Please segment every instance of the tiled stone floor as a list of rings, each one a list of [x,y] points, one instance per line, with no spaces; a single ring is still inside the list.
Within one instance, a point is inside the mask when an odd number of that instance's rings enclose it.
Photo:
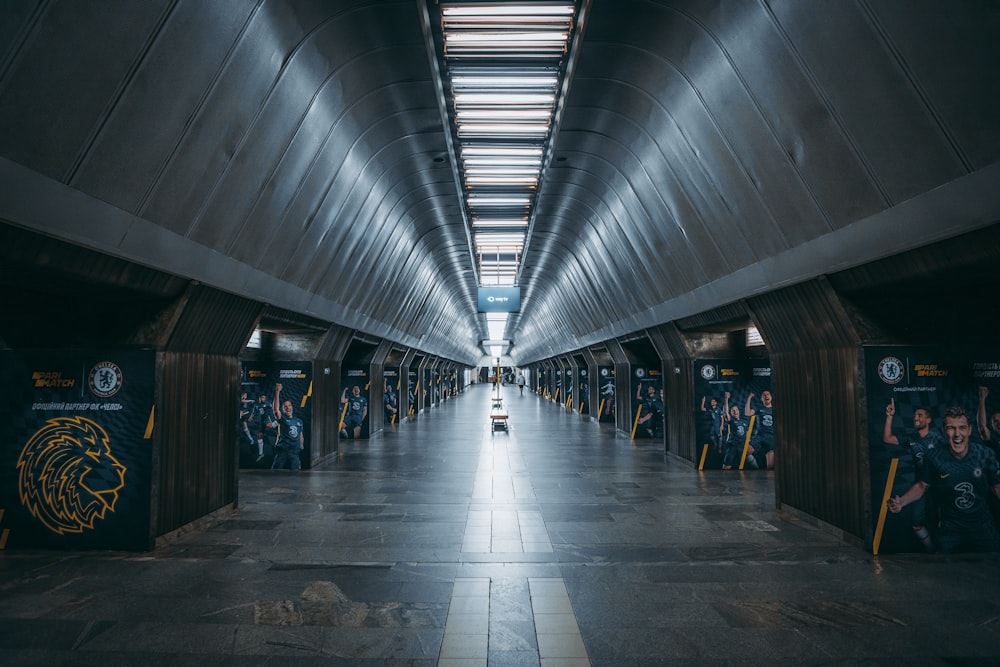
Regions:
[[[532,394],[505,387],[502,398],[511,420],[509,432],[490,431],[491,388],[479,386],[368,442],[346,443],[341,457],[320,469],[297,473],[260,471],[240,475],[240,507],[147,553],[0,551],[0,665],[462,665],[499,666],[796,665],[979,665],[1000,663],[1000,559],[994,556],[893,556],[876,558],[802,521],[776,514],[769,473],[699,472],[665,456],[659,443],[629,440]]]

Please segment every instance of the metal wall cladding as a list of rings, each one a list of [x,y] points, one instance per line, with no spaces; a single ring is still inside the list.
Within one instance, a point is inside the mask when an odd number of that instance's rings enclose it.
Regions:
[[[580,345],[694,314],[770,288],[785,276],[771,258],[829,235],[832,241],[815,250],[814,276],[851,257],[832,237],[849,225],[995,162],[1000,154],[1000,122],[995,114],[1000,52],[995,35],[1000,22],[996,3],[965,2],[946,13],[933,3],[911,3],[903,11],[893,2],[823,4],[732,2],[621,2],[594,2],[554,148],[555,159],[541,187],[525,275],[530,283],[515,336],[524,359],[552,354],[546,332],[566,326]],[[587,297],[575,312],[570,306],[583,292]],[[738,285],[723,283],[739,275]]]
[[[477,363],[487,328],[475,308],[477,275],[420,12],[426,5],[398,0],[262,0],[250,3],[153,0],[122,5],[39,0],[6,4],[0,28],[0,168],[33,184],[60,184],[59,216],[74,216],[74,206],[89,197],[88,224],[58,228],[64,238],[164,271],[465,363]],[[1000,159],[1000,115],[996,114],[1000,49],[1000,9],[994,1],[939,2],[880,0],[830,3],[693,0],[593,0],[588,8],[546,170],[541,179],[521,274],[522,304],[508,331],[518,363],[526,364],[699,313],[853,265],[852,226],[994,167]],[[924,224],[915,234],[902,214],[885,234],[912,238],[911,248],[941,241],[940,226]],[[107,225],[100,224],[108,206],[136,217]],[[978,186],[975,200],[995,199],[990,183]],[[865,261],[899,252],[891,243]],[[41,230],[59,227],[38,214]]]
[[[158,454],[159,475],[154,503],[157,508],[156,535],[161,536],[236,501],[238,399],[240,388],[238,377],[239,369],[236,357],[190,352],[162,352],[160,356],[159,382],[154,440]]]
[[[693,356],[683,334],[673,322],[648,330],[649,337],[662,361],[662,373],[664,393],[664,412],[666,416],[665,437],[667,450],[689,461],[696,462],[698,458],[696,428],[692,408],[696,403],[694,392],[694,371],[692,365]]]
[[[677,321],[677,326],[682,330],[715,330],[721,325],[733,323],[745,323],[749,318],[745,303],[741,301],[709,310]]]
[[[479,356],[480,327],[472,299],[476,285],[474,262],[450,162],[438,100],[416,6],[398,1],[265,0],[259,3],[207,3],[185,0],[101,7],[62,2],[13,7],[3,23],[10,38],[0,60],[0,155],[242,263],[245,282],[275,278],[291,287],[278,305],[405,338],[413,330],[452,355],[471,360]],[[148,245],[149,264],[185,275],[180,243]]]
[[[198,352],[236,356],[244,349],[263,307],[255,302],[203,286],[193,286],[181,314],[173,328],[165,349],[175,352]]]

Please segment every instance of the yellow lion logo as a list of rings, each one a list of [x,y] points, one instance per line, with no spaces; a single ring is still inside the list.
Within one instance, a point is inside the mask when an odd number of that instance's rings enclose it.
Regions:
[[[67,533],[82,533],[84,529],[90,529],[109,512],[113,513],[119,492],[123,488],[126,469],[110,452],[108,433],[99,425],[83,416],[52,418],[28,440],[17,461],[20,499],[23,505],[50,530],[61,535]]]

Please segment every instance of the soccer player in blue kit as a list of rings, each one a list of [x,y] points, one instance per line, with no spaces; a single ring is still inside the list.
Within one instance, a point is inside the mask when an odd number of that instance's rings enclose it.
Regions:
[[[755,451],[765,455],[767,469],[773,469],[775,452],[773,404],[773,400],[771,392],[765,389],[760,394],[761,406],[755,410],[752,406],[752,400],[755,394],[751,392],[747,399],[744,414],[747,418],[756,416],[754,427]]]
[[[280,401],[280,395],[283,385],[278,382],[275,389],[275,394],[272,409],[278,425],[278,434],[274,447],[276,452],[272,465],[272,469],[283,469],[287,460],[292,470],[297,471],[301,469],[300,453],[304,446],[303,421],[294,416],[294,409],[290,400]]]
[[[345,388],[341,401],[341,403],[347,403],[347,410],[344,421],[344,429],[351,433],[354,439],[359,439],[360,437],[363,420],[367,417],[368,407],[368,399],[361,395],[361,391],[359,385],[354,385],[349,397]]]
[[[985,445],[992,449],[997,456],[1000,457],[1000,410],[994,410],[989,413],[989,419],[987,419],[986,399],[989,394],[989,389],[983,385],[978,388],[979,394],[979,405],[977,415],[977,419],[979,430]]]
[[[729,406],[730,392],[724,392],[724,424],[722,437],[725,444],[723,466],[724,471],[739,466],[745,446],[748,452],[743,466],[758,470],[759,466],[753,454],[754,448],[746,445],[746,438],[748,430],[748,421],[740,415],[740,410],[738,405]]]
[[[940,431],[931,429],[933,419],[929,410],[922,407],[915,408],[912,421],[914,430],[897,435],[893,433],[892,424],[896,410],[893,398],[886,407],[886,418],[883,429],[883,443],[891,445],[897,445],[908,449],[912,462],[912,475],[903,481],[912,484],[921,479],[925,457],[931,450],[947,448],[947,440]],[[914,534],[929,552],[934,548],[931,537],[926,527],[927,509],[925,500],[921,498],[912,503],[911,512],[911,523]]]
[[[993,451],[969,440],[972,429],[967,413],[960,407],[951,407],[944,412],[943,430],[949,446],[929,450],[925,455],[921,478],[904,494],[892,497],[887,502],[889,511],[896,513],[923,496],[928,488],[939,496],[940,524],[936,540],[939,552],[952,553],[963,549],[992,552],[1000,551],[1000,539],[988,506],[988,495],[991,491],[1000,499],[1000,467]]]
[[[724,412],[723,408],[719,406],[716,397],[711,399],[709,408],[705,404],[706,398],[704,395],[701,400],[701,411],[706,413],[711,424],[711,429],[709,435],[710,440],[716,451],[721,453],[722,449],[721,439],[725,423],[724,418]]]

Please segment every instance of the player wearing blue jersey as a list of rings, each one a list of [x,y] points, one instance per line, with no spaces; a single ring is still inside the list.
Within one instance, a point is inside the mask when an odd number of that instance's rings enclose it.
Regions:
[[[662,418],[662,413],[663,405],[659,398],[656,388],[653,384],[648,384],[646,397],[642,395],[642,386],[640,382],[637,388],[637,392],[636,397],[641,403],[639,414],[638,425],[642,427],[650,438],[654,437],[659,422]]]
[[[253,409],[253,415],[252,419],[256,430],[258,455],[256,461],[259,462],[263,459],[264,455],[265,436],[270,431],[272,436],[277,423],[274,421],[272,408],[265,393],[260,393],[258,400]]]
[[[239,417],[241,436],[245,436],[248,440],[248,444],[253,444],[253,439],[250,432],[248,424],[252,416],[252,400],[248,398],[247,392],[242,392],[240,400],[239,411]]]
[[[773,402],[773,398],[770,390],[763,390],[760,396],[761,406],[755,409],[752,406],[752,400],[755,394],[751,392],[748,396],[744,412],[747,418],[756,416],[752,437],[752,442],[758,454],[764,454],[767,469],[773,469],[775,452]]]
[[[913,431],[905,431],[898,434],[893,432],[892,425],[896,410],[893,398],[887,406],[882,440],[885,444],[901,446],[908,452],[911,460],[911,468],[903,467],[899,469],[900,481],[906,484],[907,488],[922,478],[924,459],[931,450],[947,448],[947,441],[941,432],[932,428],[933,420],[929,410],[922,407],[915,408],[912,420]],[[929,552],[934,548],[932,539],[927,529],[927,507],[924,497],[911,503],[911,524],[914,534]]]
[[[275,456],[271,469],[283,469],[287,461],[293,471],[297,471],[301,469],[300,453],[304,446],[303,421],[294,416],[294,409],[290,400],[280,401],[280,393],[284,385],[277,383],[272,408],[273,413],[278,425],[278,433],[275,445]]]
[[[987,419],[986,400],[989,393],[988,387],[983,386],[979,386],[979,405],[977,415],[977,419],[979,430],[983,440],[984,444],[991,448],[996,455],[1000,458],[1000,410],[994,410],[989,413],[989,419]]]
[[[932,449],[925,453],[921,478],[906,493],[889,498],[888,507],[891,512],[898,513],[906,506],[922,497],[929,488],[939,499],[940,521],[936,540],[939,552],[950,553],[964,549],[994,552],[1000,550],[1000,539],[988,506],[988,494],[992,492],[1000,498],[1000,469],[995,454],[988,448],[969,441],[972,428],[967,414],[962,407],[952,407],[945,412],[943,430],[949,446]]]
[[[394,425],[398,412],[397,398],[390,384],[387,382],[384,384],[383,399],[384,414],[386,422]]]
[[[717,452],[722,452],[722,436],[724,425],[724,410],[718,403],[717,398],[711,398],[709,407],[706,407],[706,397],[703,396],[701,400],[701,411],[707,414],[710,424],[709,439]]]
[[[357,439],[360,438],[362,424],[368,413],[368,399],[361,395],[361,391],[359,385],[354,385],[351,391],[351,395],[348,397],[346,387],[342,395],[341,403],[347,405],[347,410],[344,419],[344,429],[353,434],[353,438]]]
[[[744,466],[753,469],[758,469],[757,461],[752,455],[754,451],[753,447],[747,444],[748,426],[748,420],[741,416],[739,406],[735,405],[729,406],[730,392],[725,392],[724,397],[724,423],[722,436],[724,445],[724,452],[723,469],[727,470],[738,467],[743,456],[744,447],[747,451]]]

